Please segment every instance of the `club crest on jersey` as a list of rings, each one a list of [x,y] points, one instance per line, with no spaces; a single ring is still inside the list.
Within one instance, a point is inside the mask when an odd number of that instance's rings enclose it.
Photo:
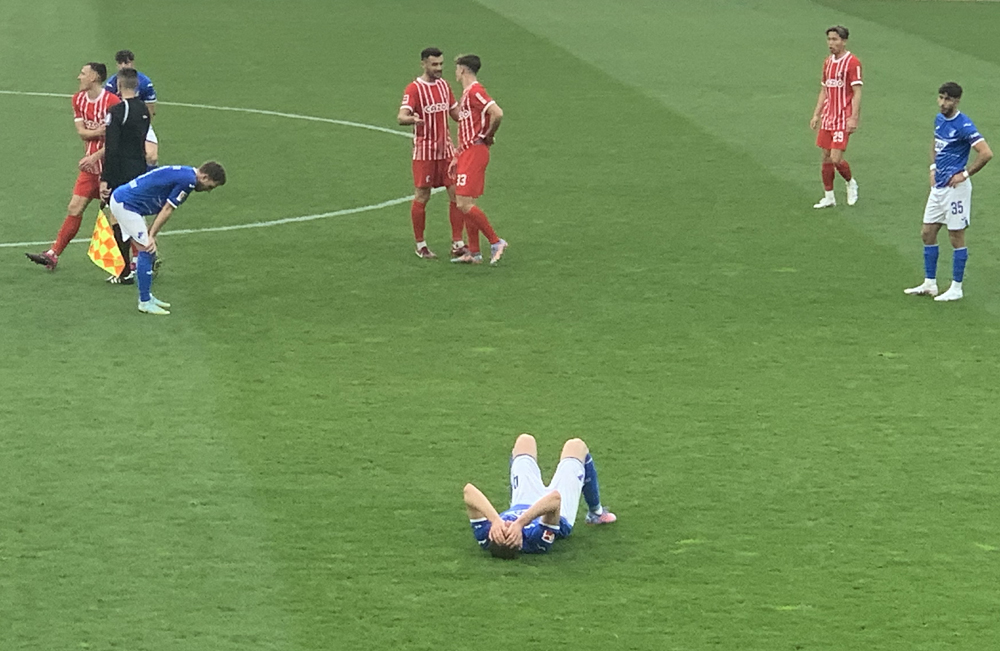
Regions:
[[[555,533],[550,530],[545,530],[542,534],[542,539],[545,543],[550,544],[554,543],[555,537]]]

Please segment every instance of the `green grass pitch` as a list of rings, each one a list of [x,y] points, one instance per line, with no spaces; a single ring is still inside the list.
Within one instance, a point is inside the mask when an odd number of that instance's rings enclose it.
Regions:
[[[260,109],[396,128],[397,103],[425,45],[483,56],[481,79],[505,112],[481,204],[511,246],[500,268],[462,268],[413,256],[407,204],[278,227],[164,236],[165,267],[155,291],[176,306],[165,320],[136,313],[134,289],[106,286],[80,244],[72,244],[55,274],[33,267],[11,243],[52,240],[61,222],[81,150],[65,98],[0,94],[0,650],[295,651],[342,649],[930,650],[994,648],[1000,620],[1000,545],[997,371],[1000,360],[1000,163],[977,175],[965,300],[945,305],[902,295],[922,275],[919,228],[937,86],[952,79],[966,86],[962,107],[999,148],[1000,4],[990,2],[747,0],[489,0],[436,3],[230,0],[122,4],[108,0],[4,0],[0,25],[0,90],[72,94],[80,65],[129,47],[165,102]],[[231,181],[215,193],[193,197],[168,224],[174,230],[238,225],[373,205],[411,193],[406,138],[337,124],[162,104],[156,119],[163,163],[225,162]],[[498,502],[506,495],[506,453],[521,430],[538,435],[543,468],[551,469],[563,438],[582,436],[596,454],[605,501],[620,517],[613,527],[579,530],[547,557],[497,562],[477,551],[462,510],[461,486],[473,480]],[[847,24],[866,79],[862,125],[847,154],[862,188],[859,205],[818,212],[819,158],[809,127],[828,25]],[[429,241],[441,254],[448,245],[446,205],[439,195],[428,205]],[[940,274],[950,279],[950,246],[942,245]]]

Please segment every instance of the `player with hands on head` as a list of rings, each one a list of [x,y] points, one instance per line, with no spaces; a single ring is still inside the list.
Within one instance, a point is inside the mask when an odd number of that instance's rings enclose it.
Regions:
[[[548,486],[544,485],[537,459],[537,443],[533,436],[521,433],[516,440],[511,453],[510,466],[510,507],[500,513],[477,487],[470,483],[464,487],[464,500],[474,537],[482,549],[499,558],[512,559],[522,554],[547,553],[555,541],[569,536],[573,530],[581,494],[588,505],[587,524],[608,524],[616,521],[616,516],[601,505],[596,469],[587,445],[579,438],[569,439],[563,446],[560,462]]]

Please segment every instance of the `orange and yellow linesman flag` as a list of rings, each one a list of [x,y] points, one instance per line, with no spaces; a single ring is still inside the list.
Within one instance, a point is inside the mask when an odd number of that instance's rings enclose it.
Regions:
[[[125,263],[115,239],[113,231],[102,209],[98,214],[88,253],[89,258],[98,266],[108,272],[119,276],[124,270]]]

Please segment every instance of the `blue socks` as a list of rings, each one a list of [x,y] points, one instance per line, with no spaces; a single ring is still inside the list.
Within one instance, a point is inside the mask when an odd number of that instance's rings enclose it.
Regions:
[[[953,281],[959,283],[963,282],[964,273],[968,257],[968,251],[967,247],[962,247],[964,248],[955,249],[953,253]]]
[[[600,514],[603,510],[600,501],[597,473],[592,456],[588,453],[585,459],[584,466],[585,471],[584,482],[582,492],[590,512]]]
[[[924,252],[925,278],[931,280],[936,279],[936,272],[939,252],[939,248],[937,244],[932,245],[924,245]]]
[[[139,301],[144,302],[151,300],[151,291],[153,263],[155,255],[147,251],[140,251],[137,257],[136,272],[139,291]]]

